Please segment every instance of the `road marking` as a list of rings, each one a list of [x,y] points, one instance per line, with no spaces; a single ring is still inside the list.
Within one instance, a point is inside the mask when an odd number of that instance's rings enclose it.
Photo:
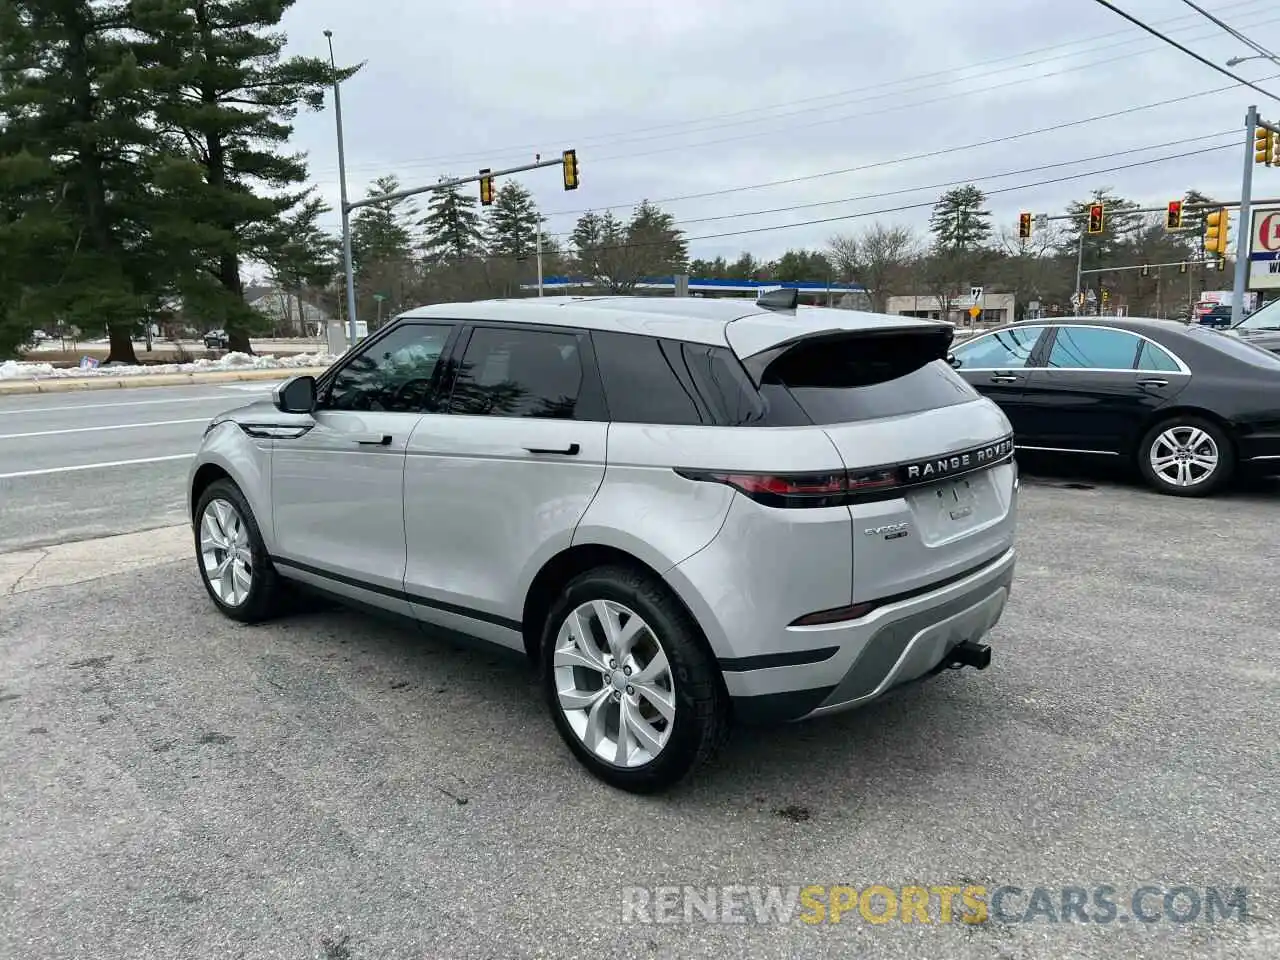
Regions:
[[[0,416],[11,414],[55,413],[66,410],[87,409],[99,409],[145,405],[161,405],[178,403],[207,402],[227,402],[233,399],[223,395],[209,395],[198,397],[182,397],[159,400],[128,401],[113,403],[88,403],[13,409],[0,407]]]
[[[0,474],[0,480],[12,479],[69,472],[85,471],[180,460],[191,459],[195,454],[181,454],[165,456],[56,467],[22,471]]]
[[[15,439],[39,437],[111,430],[142,428],[199,423],[209,423],[210,417],[201,418],[122,424],[107,424],[89,427],[71,428],[10,434],[0,434],[0,441]]]

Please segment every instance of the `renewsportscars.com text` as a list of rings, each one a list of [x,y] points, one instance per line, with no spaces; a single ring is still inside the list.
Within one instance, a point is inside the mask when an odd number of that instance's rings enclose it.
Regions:
[[[1107,884],[1052,887],[1038,886],[953,884],[892,886],[877,884],[862,887],[812,884],[787,886],[775,885],[681,886],[627,887],[622,890],[622,919],[623,923],[660,924],[690,923],[829,924],[845,922],[925,924],[1048,923],[1128,924],[1243,922],[1248,919],[1246,887],[1141,886],[1125,887]]]

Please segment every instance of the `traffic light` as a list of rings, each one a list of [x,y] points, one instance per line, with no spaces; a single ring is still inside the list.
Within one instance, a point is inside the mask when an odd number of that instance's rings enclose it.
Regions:
[[[1275,161],[1276,135],[1272,130],[1262,127],[1258,127],[1255,134],[1255,163],[1260,164],[1272,165]]]
[[[1087,229],[1089,234],[1099,234],[1104,232],[1104,205],[1101,203],[1094,203],[1090,205],[1088,215],[1088,227]]]
[[[570,149],[563,152],[563,177],[565,190],[576,190],[579,185],[579,170],[575,150]]]
[[[1141,276],[1145,278],[1150,276],[1150,270],[1149,265],[1143,264],[1141,268]]]
[[[1226,269],[1226,261],[1225,257],[1217,260],[1216,268],[1218,272],[1224,272]]]
[[[1168,202],[1166,222],[1166,228],[1169,230],[1177,230],[1182,228],[1182,201],[1178,200]]]
[[[1224,256],[1228,249],[1229,213],[1224,207],[1209,213],[1206,217],[1206,230],[1204,248],[1206,252]]]
[[[482,205],[487,206],[492,204],[494,200],[494,185],[493,178],[485,175],[490,173],[490,169],[486,168],[478,172],[482,175],[479,181],[480,197],[480,201]]]
[[[1179,273],[1184,274],[1188,272],[1188,263],[1184,261],[1179,264]]]
[[[1028,239],[1031,235],[1033,218],[1031,213],[1027,212],[1021,212],[1019,218],[1019,239]]]

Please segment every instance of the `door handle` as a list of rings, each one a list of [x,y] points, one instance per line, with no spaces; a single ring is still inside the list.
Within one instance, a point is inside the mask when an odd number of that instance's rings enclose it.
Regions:
[[[389,435],[371,435],[369,436],[362,436],[354,438],[354,442],[360,445],[373,446],[390,446],[393,438]]]
[[[576,443],[572,443],[563,449],[525,447],[527,451],[534,454],[554,454],[572,456],[576,456],[580,451],[580,446]]]
[[[1150,378],[1137,381],[1140,386],[1161,387],[1167,386],[1169,382],[1167,380],[1158,378]]]
[[[1018,376],[1005,374],[994,374],[988,379],[994,383],[1014,383],[1018,382],[1019,378]]]

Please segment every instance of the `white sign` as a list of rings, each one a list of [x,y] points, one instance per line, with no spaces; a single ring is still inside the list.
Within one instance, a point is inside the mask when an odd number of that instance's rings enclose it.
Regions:
[[[972,305],[978,305],[981,301],[983,297],[984,289],[982,286],[972,286],[970,290],[970,297]]]
[[[1252,222],[1249,246],[1249,266],[1246,287],[1253,290],[1280,289],[1280,208],[1265,208],[1252,210]]]

